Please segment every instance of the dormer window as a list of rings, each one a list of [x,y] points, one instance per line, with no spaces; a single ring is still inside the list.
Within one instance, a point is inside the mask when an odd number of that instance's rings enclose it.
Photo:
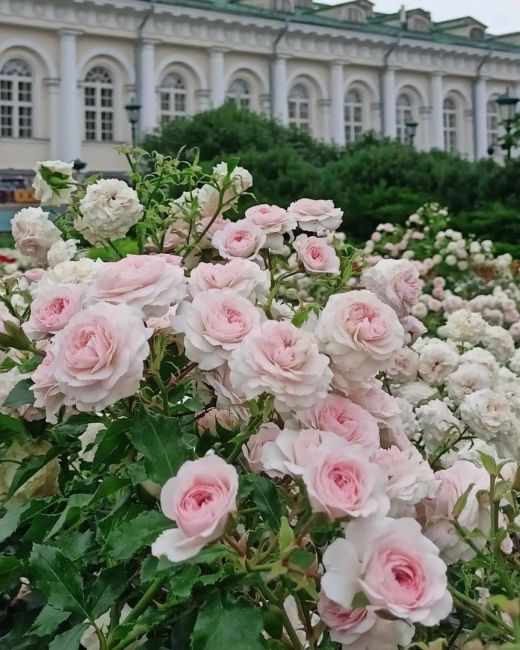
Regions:
[[[364,22],[364,14],[360,9],[356,8],[350,8],[349,7],[347,16],[349,21],[353,22],[357,22],[359,23]]]
[[[472,27],[470,31],[470,38],[473,40],[479,41],[483,41],[485,38],[485,33],[483,29],[479,27]]]
[[[416,16],[411,19],[409,28],[411,31],[422,32],[429,32],[431,28],[430,23],[426,18]]]

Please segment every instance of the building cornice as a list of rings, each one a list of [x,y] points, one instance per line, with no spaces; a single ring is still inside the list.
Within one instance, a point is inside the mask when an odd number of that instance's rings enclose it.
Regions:
[[[409,38],[399,39],[389,35],[298,21],[296,16],[279,46],[280,55],[286,53],[294,59],[313,59],[320,61],[348,60],[351,65],[382,67],[385,53],[392,44],[398,42],[389,62],[407,70],[434,71],[440,68],[448,75],[475,77],[478,64],[486,57],[485,71],[487,75],[506,81],[516,81],[520,76],[520,52],[491,50],[461,45]],[[273,42],[280,29],[281,19],[179,4],[155,4],[144,36],[160,42],[181,44],[186,47],[204,44],[209,48],[225,47],[229,51],[270,54]],[[135,39],[138,28],[145,14],[150,12],[150,3],[138,0],[14,0],[0,0],[0,23],[19,24],[23,21],[24,28],[70,29],[80,26],[85,34],[109,35],[113,38]]]

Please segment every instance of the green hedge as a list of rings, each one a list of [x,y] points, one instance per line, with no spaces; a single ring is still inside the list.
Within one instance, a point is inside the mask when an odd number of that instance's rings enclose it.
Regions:
[[[437,201],[449,208],[455,227],[482,237],[504,242],[509,249],[520,243],[520,162],[514,160],[504,168],[489,159],[474,163],[440,151],[420,152],[407,145],[380,139],[370,134],[352,148],[342,150],[314,140],[308,135],[291,128],[286,128],[253,113],[238,110],[230,103],[218,109],[199,114],[190,119],[171,122],[146,139],[143,147],[174,155],[181,147],[186,147],[184,156],[191,157],[196,147],[200,150],[202,163],[208,167],[231,155],[239,155],[241,164],[251,171],[255,180],[254,190],[257,202],[269,201],[284,206],[298,197],[330,198],[345,210],[344,230],[358,242],[368,236],[380,221],[401,222],[420,205],[427,201]]]

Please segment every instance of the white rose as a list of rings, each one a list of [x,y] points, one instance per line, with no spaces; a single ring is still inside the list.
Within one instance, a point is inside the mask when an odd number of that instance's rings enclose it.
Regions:
[[[419,357],[418,372],[422,379],[433,385],[437,385],[443,382],[445,378],[457,368],[459,357],[458,353],[452,346],[445,342],[435,340],[428,343],[421,351]]]
[[[476,363],[463,363],[452,373],[446,379],[446,386],[448,395],[454,402],[458,404],[468,395],[474,392],[485,388],[489,388],[493,385],[494,375],[486,366]]]
[[[412,404],[416,405],[422,402],[435,398],[438,394],[438,392],[436,388],[423,381],[416,381],[408,382],[393,388],[393,394],[396,396],[406,400]]]
[[[35,175],[32,186],[34,190],[36,198],[40,201],[42,205],[60,205],[69,203],[72,195],[77,190],[76,181],[72,178],[73,168],[73,164],[64,162],[59,160],[48,160],[50,161],[37,162],[34,169]],[[55,176],[50,184],[46,181],[51,179],[46,175]]]
[[[40,208],[32,207],[28,207],[20,210],[14,217],[11,222],[12,235],[15,240],[16,247],[22,254],[32,258],[38,264],[43,265],[47,263],[47,254],[53,244],[61,239],[61,234],[59,230],[49,219],[49,215]]]
[[[485,335],[488,325],[481,315],[470,311],[466,309],[459,309],[448,316],[446,324],[442,329],[443,336],[458,342],[466,342],[474,345],[480,343]]]
[[[85,195],[80,202],[80,210],[83,218],[76,220],[75,226],[83,235],[88,242],[94,245],[104,243],[108,241],[123,238],[131,227],[143,217],[143,207],[140,203],[136,191],[127,185],[124,181],[116,179],[102,179],[88,186]]]
[[[416,414],[418,421],[423,433],[423,441],[428,452],[434,452],[446,435],[454,432],[458,434],[462,429],[462,424],[453,414],[443,401],[435,399],[422,406],[417,409]]]
[[[515,344],[513,338],[509,332],[500,326],[491,326],[487,328],[483,342],[488,351],[492,353],[499,361],[506,362],[512,357],[515,351]]]
[[[503,395],[486,388],[477,391],[466,396],[460,406],[460,410],[461,418],[476,436],[488,441],[493,442],[503,436],[507,436],[511,434],[513,416],[508,399]]]
[[[77,252],[77,246],[78,240],[72,239],[64,241],[60,239],[52,245],[47,254],[47,261],[50,268],[54,267],[63,262],[72,260],[75,256]]]
[[[53,268],[46,271],[38,282],[33,283],[30,289],[33,297],[57,284],[91,284],[93,281],[99,269],[103,264],[102,260],[93,260],[89,258],[82,258],[77,261],[67,261],[59,263]]]

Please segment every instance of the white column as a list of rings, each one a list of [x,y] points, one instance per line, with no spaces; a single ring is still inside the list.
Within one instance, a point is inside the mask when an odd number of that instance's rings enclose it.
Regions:
[[[330,86],[331,108],[330,134],[332,142],[340,147],[345,147],[345,130],[344,107],[345,94],[344,73],[344,67],[342,61],[335,61],[331,63],[330,72]]]
[[[486,80],[483,76],[475,80],[474,89],[474,105],[473,109],[474,119],[474,145],[475,159],[478,160],[487,156],[487,95]]]
[[[61,126],[60,121],[59,107],[60,99],[60,81],[56,78],[47,78],[42,81],[47,90],[47,99],[48,121],[47,129],[49,140],[49,159],[57,159],[59,156],[59,135]]]
[[[288,113],[287,98],[288,94],[287,81],[287,72],[286,57],[278,55],[273,62],[273,117],[282,124],[287,125],[288,123]]]
[[[222,105],[225,100],[225,94],[224,77],[225,73],[224,66],[224,56],[225,50],[221,48],[213,48],[210,53],[210,72],[211,94],[211,99],[212,107],[216,108]]]
[[[389,66],[383,72],[383,81],[382,85],[383,95],[383,103],[384,107],[383,116],[383,135],[390,138],[395,138],[397,133],[396,124],[396,101],[395,78],[395,67]]]
[[[156,91],[155,66],[155,39],[143,39],[141,43],[140,58],[140,79],[139,100],[141,104],[140,121],[140,132],[145,133],[153,130],[157,123]]]
[[[206,89],[200,89],[195,92],[196,102],[196,112],[205,112],[211,108],[211,91]]]
[[[81,143],[83,127],[78,99],[77,78],[76,38],[81,32],[77,30],[61,30],[60,35],[60,57],[59,62],[60,70],[59,133],[59,157],[63,160],[69,162],[81,156]]]
[[[320,115],[321,135],[321,139],[327,142],[331,140],[331,99],[322,99],[318,101],[318,106]],[[314,136],[320,137],[319,132]]]
[[[443,74],[439,72],[434,72],[431,77],[431,144],[431,148],[443,150],[444,146],[443,108]]]

